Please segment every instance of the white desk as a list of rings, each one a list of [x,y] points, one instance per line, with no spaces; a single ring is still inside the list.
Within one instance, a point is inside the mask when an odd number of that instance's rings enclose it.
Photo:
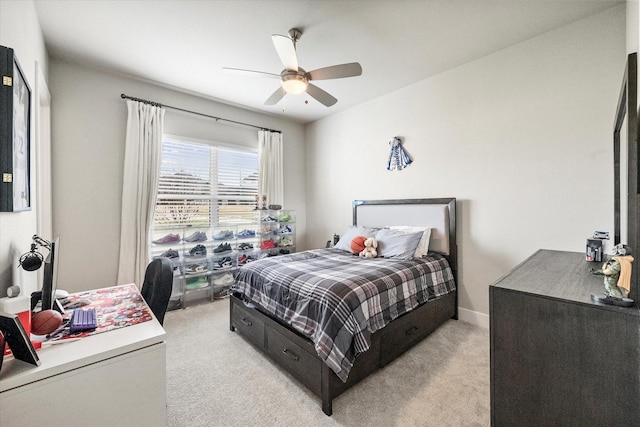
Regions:
[[[21,361],[6,358],[0,372],[0,427],[22,426],[67,426],[71,425],[106,426],[134,425],[139,426],[166,426],[166,356],[165,331],[154,316],[153,320],[87,337],[77,341],[45,347],[37,351],[42,365],[36,367]]]

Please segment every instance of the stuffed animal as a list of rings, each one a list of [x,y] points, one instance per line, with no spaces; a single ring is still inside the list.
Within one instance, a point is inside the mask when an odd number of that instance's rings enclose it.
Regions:
[[[360,256],[365,257],[377,257],[377,251],[378,243],[375,238],[371,237],[368,237],[364,242],[364,250],[362,250],[359,254]]]

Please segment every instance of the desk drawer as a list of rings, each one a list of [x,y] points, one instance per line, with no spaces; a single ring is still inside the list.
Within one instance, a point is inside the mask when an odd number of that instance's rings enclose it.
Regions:
[[[241,304],[234,302],[231,321],[233,326],[242,334],[250,339],[261,348],[264,348],[265,344],[265,332],[264,334],[265,327],[264,322],[256,316],[248,309]]]
[[[267,328],[267,350],[268,354],[290,373],[303,383],[316,394],[320,396],[321,372],[321,363],[320,359],[304,350],[304,349],[271,328]]]

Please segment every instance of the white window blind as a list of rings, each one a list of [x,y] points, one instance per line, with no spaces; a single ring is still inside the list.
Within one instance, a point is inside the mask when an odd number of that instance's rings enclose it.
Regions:
[[[255,206],[255,199],[258,192],[258,152],[247,149],[225,147],[165,138],[163,144],[161,166],[154,222],[154,231],[158,232],[190,226],[201,228],[207,228],[236,223],[248,217]]]

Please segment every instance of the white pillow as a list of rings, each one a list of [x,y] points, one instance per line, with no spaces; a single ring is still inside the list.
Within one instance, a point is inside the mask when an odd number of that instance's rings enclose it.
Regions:
[[[388,226],[386,227],[392,230],[396,230],[409,233],[421,231],[423,232],[422,236],[414,254],[414,257],[419,258],[428,255],[431,232],[432,229],[429,227],[405,226]]]
[[[374,237],[379,229],[364,227],[354,226],[350,226],[341,237],[334,247],[334,248],[346,251],[351,252],[351,242],[355,237],[360,236],[370,237]]]
[[[419,231],[414,233],[410,233],[397,230],[391,230],[387,228],[380,229],[375,237],[378,243],[378,255],[387,258],[396,258],[405,260],[409,260],[413,258],[417,247],[422,236],[423,232]]]

